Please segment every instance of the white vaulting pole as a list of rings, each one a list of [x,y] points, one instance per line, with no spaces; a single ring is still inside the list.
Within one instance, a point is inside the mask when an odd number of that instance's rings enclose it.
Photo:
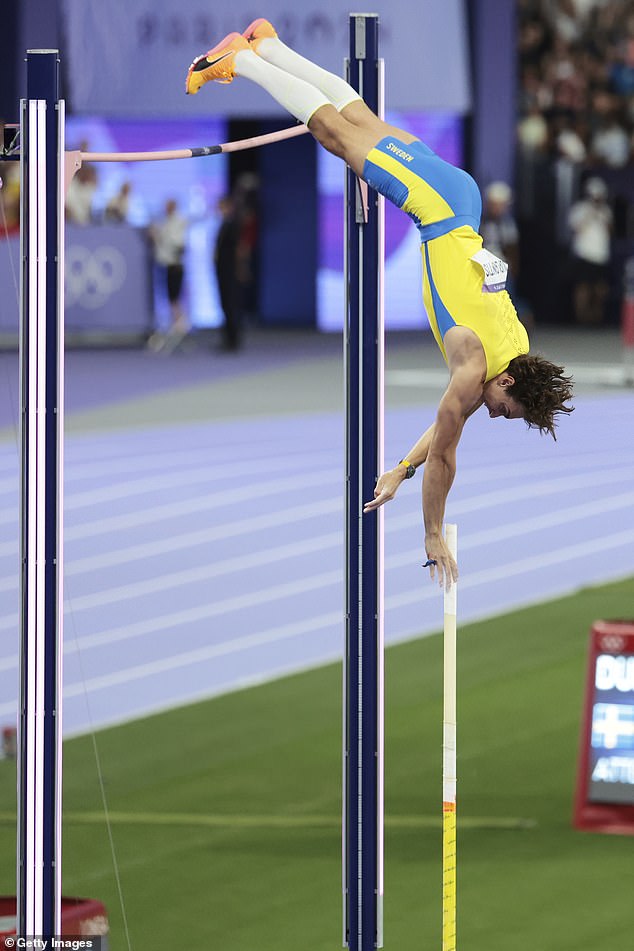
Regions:
[[[442,899],[442,951],[455,951],[456,947],[456,788],[457,776],[456,753],[456,722],[457,584],[453,583],[449,589],[445,588],[444,597],[443,733],[443,876]],[[452,556],[457,562],[457,525],[445,524],[445,540]]]

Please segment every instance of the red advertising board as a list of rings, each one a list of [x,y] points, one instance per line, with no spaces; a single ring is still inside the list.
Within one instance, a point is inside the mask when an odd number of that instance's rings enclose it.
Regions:
[[[101,937],[100,951],[107,951],[107,937],[109,929],[107,911],[101,902],[92,899],[69,897],[63,897],[61,901],[61,935]],[[16,934],[16,897],[0,897],[0,939]],[[4,944],[0,941],[0,946],[9,947],[8,943]]]
[[[579,829],[618,834],[634,834],[634,620],[596,621],[591,628],[584,706],[581,730],[573,823]]]

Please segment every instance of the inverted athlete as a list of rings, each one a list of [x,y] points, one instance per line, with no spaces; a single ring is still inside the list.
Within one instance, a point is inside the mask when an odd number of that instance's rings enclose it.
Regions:
[[[424,304],[434,336],[451,374],[433,423],[395,468],[382,474],[364,511],[369,513],[393,498],[402,481],[412,477],[418,467],[425,463],[422,494],[426,552],[432,578],[447,586],[458,577],[457,567],[441,535],[446,499],[456,473],[456,450],[466,420],[484,404],[491,418],[524,419],[528,426],[555,436],[555,415],[570,412],[571,380],[559,366],[529,353],[528,336],[505,289],[506,264],[484,249],[478,231],[482,206],[479,188],[468,174],[444,161],[416,137],[379,119],[346,81],[318,66],[285,46],[268,20],[256,19],[242,34],[232,33],[192,63],[186,78],[186,93],[195,94],[208,81],[229,83],[237,76],[247,77],[268,91],[276,101],[307,126],[317,142],[343,159],[358,176],[408,214],[415,222],[421,234]]]

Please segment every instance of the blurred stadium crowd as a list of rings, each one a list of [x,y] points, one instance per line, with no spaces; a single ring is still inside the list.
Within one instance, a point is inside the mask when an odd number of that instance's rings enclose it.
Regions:
[[[520,285],[539,321],[597,325],[618,323],[628,259],[634,255],[634,6],[630,0],[520,0],[518,19],[518,141],[515,209],[520,233]]]
[[[630,162],[634,153],[634,5],[628,0],[522,0],[520,7],[519,42],[520,89],[518,134],[520,146],[526,151],[548,151],[592,168],[622,168]]]

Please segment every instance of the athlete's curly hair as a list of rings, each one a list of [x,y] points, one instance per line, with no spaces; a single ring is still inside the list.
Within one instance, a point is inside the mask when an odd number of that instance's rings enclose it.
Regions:
[[[570,414],[575,407],[565,405],[572,397],[572,377],[564,375],[564,368],[549,362],[539,355],[523,354],[510,361],[507,371],[515,380],[514,384],[508,388],[508,394],[520,402],[525,410],[524,418],[529,427],[539,429],[541,433],[550,433],[556,440],[554,419],[557,414]]]

